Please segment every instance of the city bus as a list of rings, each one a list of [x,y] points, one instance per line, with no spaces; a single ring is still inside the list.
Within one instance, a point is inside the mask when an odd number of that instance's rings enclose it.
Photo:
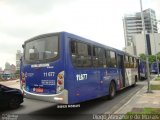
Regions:
[[[2,79],[5,80],[10,80],[11,78],[11,74],[5,73],[6,74],[2,74]]]
[[[23,58],[21,61],[20,79],[21,83],[21,87],[26,98],[34,99],[62,104],[73,104],[82,102],[102,97],[107,96],[111,99],[115,97],[117,91],[121,90],[129,86],[134,86],[138,78],[138,58],[130,55],[124,52],[108,46],[87,39],[70,33],[64,32],[58,32],[56,33],[52,33],[40,35],[32,38],[24,42],[23,46],[24,52]]]
[[[144,80],[147,79],[147,72],[146,65],[146,61],[142,60],[139,60],[139,67],[138,65],[139,69],[139,74],[140,80]]]
[[[157,74],[158,73],[158,69],[159,67],[159,70],[160,72],[160,66],[160,62],[158,62],[158,66],[159,66],[158,68],[157,69],[157,62],[153,62],[151,65],[151,73],[153,73]]]

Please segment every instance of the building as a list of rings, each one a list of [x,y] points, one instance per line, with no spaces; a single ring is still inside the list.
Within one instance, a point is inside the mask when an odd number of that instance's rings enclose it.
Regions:
[[[1,78],[5,80],[14,79],[16,79],[15,72],[16,74],[16,66],[7,62],[5,64],[5,68],[2,74],[1,73]]]
[[[3,71],[1,67],[0,68],[0,77],[1,79],[1,75],[3,74]]]
[[[20,60],[22,56],[22,54],[20,50],[17,50],[16,57],[16,70],[20,70]]]
[[[123,19],[124,34],[125,40],[125,50],[129,50],[133,51],[134,51],[133,44],[133,35],[137,34],[141,34],[143,29],[142,27],[141,12],[137,12],[137,13],[130,15],[132,14],[128,15],[125,15]],[[156,18],[155,11],[149,8],[150,9],[147,9],[143,11],[144,17],[145,27],[146,33],[158,33],[157,24]],[[132,50],[131,50],[131,46],[132,46]],[[126,51],[126,52],[130,52],[130,51]]]
[[[148,53],[150,55],[154,55],[159,52],[160,52],[160,33],[148,33],[150,34],[146,34],[146,39],[147,43]],[[132,54],[139,56],[142,52],[143,53],[145,54],[145,44],[146,44],[144,40],[144,35],[142,34],[134,34],[136,35],[132,35],[133,43],[131,47],[130,45],[131,50],[130,51],[128,50],[129,53]],[[128,46],[127,48],[129,48]]]
[[[11,64],[7,62],[6,61],[5,66],[4,73],[11,74],[15,74],[16,72],[16,66],[13,64]]]
[[[10,72],[11,67],[10,63],[6,62],[5,65],[5,70],[9,70]]]
[[[13,63],[11,66],[10,72],[11,71],[12,74],[15,74],[16,72],[16,67]]]

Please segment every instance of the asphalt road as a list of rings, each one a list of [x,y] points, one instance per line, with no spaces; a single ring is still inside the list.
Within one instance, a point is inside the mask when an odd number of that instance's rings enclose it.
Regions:
[[[117,110],[123,105],[135,94],[143,87],[146,82],[140,82],[134,87],[130,87],[117,93],[116,97],[114,99],[110,100],[106,99],[106,96],[105,98],[101,98],[85,102],[77,105],[81,107],[73,108],[58,108],[59,105],[52,103],[28,99],[24,99],[24,101],[21,105],[19,109],[15,110],[3,110],[2,115],[3,116],[9,115],[11,114],[18,115],[18,120],[58,120],[73,120],[93,120],[96,115],[100,114],[113,113]]]

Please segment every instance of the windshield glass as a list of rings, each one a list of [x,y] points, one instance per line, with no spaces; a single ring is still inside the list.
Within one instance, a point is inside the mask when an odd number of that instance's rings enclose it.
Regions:
[[[25,61],[29,62],[44,61],[51,60],[57,57],[58,55],[58,36],[52,36],[48,37],[45,37],[31,41],[26,43],[25,48]]]

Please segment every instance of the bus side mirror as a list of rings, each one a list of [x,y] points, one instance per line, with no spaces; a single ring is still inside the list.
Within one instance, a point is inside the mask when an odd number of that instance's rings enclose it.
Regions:
[[[22,48],[24,48],[24,44],[23,43]]]

